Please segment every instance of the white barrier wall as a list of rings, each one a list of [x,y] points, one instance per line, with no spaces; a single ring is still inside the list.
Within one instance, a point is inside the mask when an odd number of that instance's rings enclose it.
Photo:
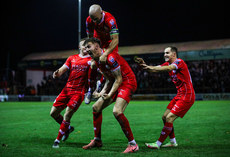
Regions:
[[[35,87],[36,89],[37,84],[41,84],[42,81],[45,76],[47,76],[52,75],[53,71],[36,70],[26,70],[26,86],[30,86],[31,85]]]
[[[165,100],[169,101],[173,99],[173,97],[177,94],[134,94],[132,98],[132,100],[141,100],[139,101],[147,100],[151,100],[155,101],[160,100]],[[209,93],[211,94],[206,93],[204,94],[196,94],[196,100],[225,100],[229,101],[230,99],[230,93]],[[48,96],[42,95],[44,96],[29,96],[25,95],[21,100],[22,101],[48,101],[52,102],[56,99],[57,95],[52,95]],[[0,98],[2,98],[2,101],[19,101],[18,95],[0,95]]]

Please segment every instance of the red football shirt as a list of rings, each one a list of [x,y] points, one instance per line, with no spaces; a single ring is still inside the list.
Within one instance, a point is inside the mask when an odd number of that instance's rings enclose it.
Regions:
[[[101,22],[98,24],[93,22],[89,15],[86,20],[86,33],[89,34],[93,33],[95,35],[92,35],[96,38],[100,39],[101,43],[101,47],[103,48],[107,48],[112,40],[111,41],[110,35],[115,34],[119,34],[119,32],[115,18],[109,13],[104,11],[103,12],[103,16]],[[118,47],[115,48],[118,49]]]
[[[194,93],[194,91],[192,81],[187,65],[182,59],[178,58],[172,64],[173,65],[176,67],[176,70],[169,71],[169,76],[171,77],[172,81],[175,85],[177,89],[178,94]],[[167,66],[171,64],[169,63],[170,62],[166,62],[161,65],[162,66]]]
[[[68,58],[65,63],[65,64],[70,71],[68,80],[67,81],[65,88],[66,88],[70,91],[72,91],[81,92],[85,90],[85,86],[87,85],[88,77],[88,73],[90,66],[91,58],[89,55],[85,56],[83,56],[79,54],[75,55],[73,55],[69,57]]]
[[[137,86],[136,78],[135,75],[129,65],[123,57],[122,57],[117,53],[112,53],[108,55],[106,62],[106,64],[103,64],[99,62],[101,61],[96,62],[96,66],[104,73],[108,75],[109,77],[114,78],[112,72],[117,70],[119,69],[121,70],[122,80],[122,85],[126,85],[126,84],[134,86]],[[103,51],[104,53],[104,50]]]

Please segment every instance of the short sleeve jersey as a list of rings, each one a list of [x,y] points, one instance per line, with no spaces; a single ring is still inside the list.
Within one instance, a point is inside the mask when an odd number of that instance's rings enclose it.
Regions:
[[[93,22],[89,15],[86,20],[86,33],[88,34],[92,33],[95,35],[92,35],[96,38],[100,39],[101,43],[101,47],[103,48],[107,48],[112,40],[111,41],[110,35],[117,34],[119,34],[119,31],[117,26],[116,19],[110,13],[103,11],[103,16],[101,22],[98,24]]]
[[[96,62],[96,65],[100,70],[101,71],[106,74],[110,77],[112,78],[114,77],[112,73],[112,72],[117,70],[119,69],[121,70],[122,80],[122,84],[128,84],[134,86],[137,84],[135,75],[132,70],[128,64],[125,59],[118,54],[116,54],[112,53],[108,55],[107,59],[106,64],[103,64],[99,62]]]
[[[172,81],[175,85],[177,89],[178,93],[193,93],[194,91],[192,83],[192,81],[189,70],[188,69],[187,65],[182,59],[178,58],[172,64],[173,65],[176,67],[176,70],[173,70],[169,72],[169,76],[170,76]],[[162,66],[167,66],[171,64],[169,63],[170,62],[166,62],[161,65]]]
[[[90,66],[91,61],[91,57],[89,55],[85,56],[83,56],[79,54],[75,55],[69,56],[65,63],[65,67],[66,65],[69,70],[70,70],[69,77],[66,84],[65,88],[70,91],[83,92],[81,91],[85,90],[85,86],[87,85],[88,77],[88,73]]]

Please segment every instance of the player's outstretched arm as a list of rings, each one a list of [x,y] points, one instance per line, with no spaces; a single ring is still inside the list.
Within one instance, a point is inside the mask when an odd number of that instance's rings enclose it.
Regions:
[[[58,69],[53,73],[53,77],[54,79],[59,77],[63,75],[68,69],[66,65],[64,64],[63,66]]]
[[[145,64],[145,61],[143,59],[136,56],[135,55],[134,60],[135,62],[139,64]]]
[[[162,72],[166,71],[166,72],[174,70],[176,70],[176,67],[174,65],[164,66],[149,66],[145,64],[141,64],[141,65],[144,70],[148,70],[150,72]]]

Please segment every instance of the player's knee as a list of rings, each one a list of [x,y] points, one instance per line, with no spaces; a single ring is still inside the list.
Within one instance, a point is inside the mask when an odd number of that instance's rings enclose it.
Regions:
[[[51,110],[50,115],[52,118],[56,118],[57,116],[58,115],[54,112],[52,111]]]
[[[113,115],[116,117],[122,113],[122,112],[117,111],[113,111]]]
[[[100,112],[99,107],[98,107],[94,105],[93,104],[92,110],[93,108],[93,112]]]
[[[72,116],[71,114],[65,113],[64,115],[64,119],[66,122],[70,122],[70,120]]]
[[[70,122],[71,118],[70,116],[65,116],[64,119],[66,122]]]
[[[164,122],[166,122],[166,116],[162,116],[163,123]]]
[[[172,115],[170,114],[166,116],[166,122],[170,123],[174,123],[173,122],[175,119],[176,118]]]

